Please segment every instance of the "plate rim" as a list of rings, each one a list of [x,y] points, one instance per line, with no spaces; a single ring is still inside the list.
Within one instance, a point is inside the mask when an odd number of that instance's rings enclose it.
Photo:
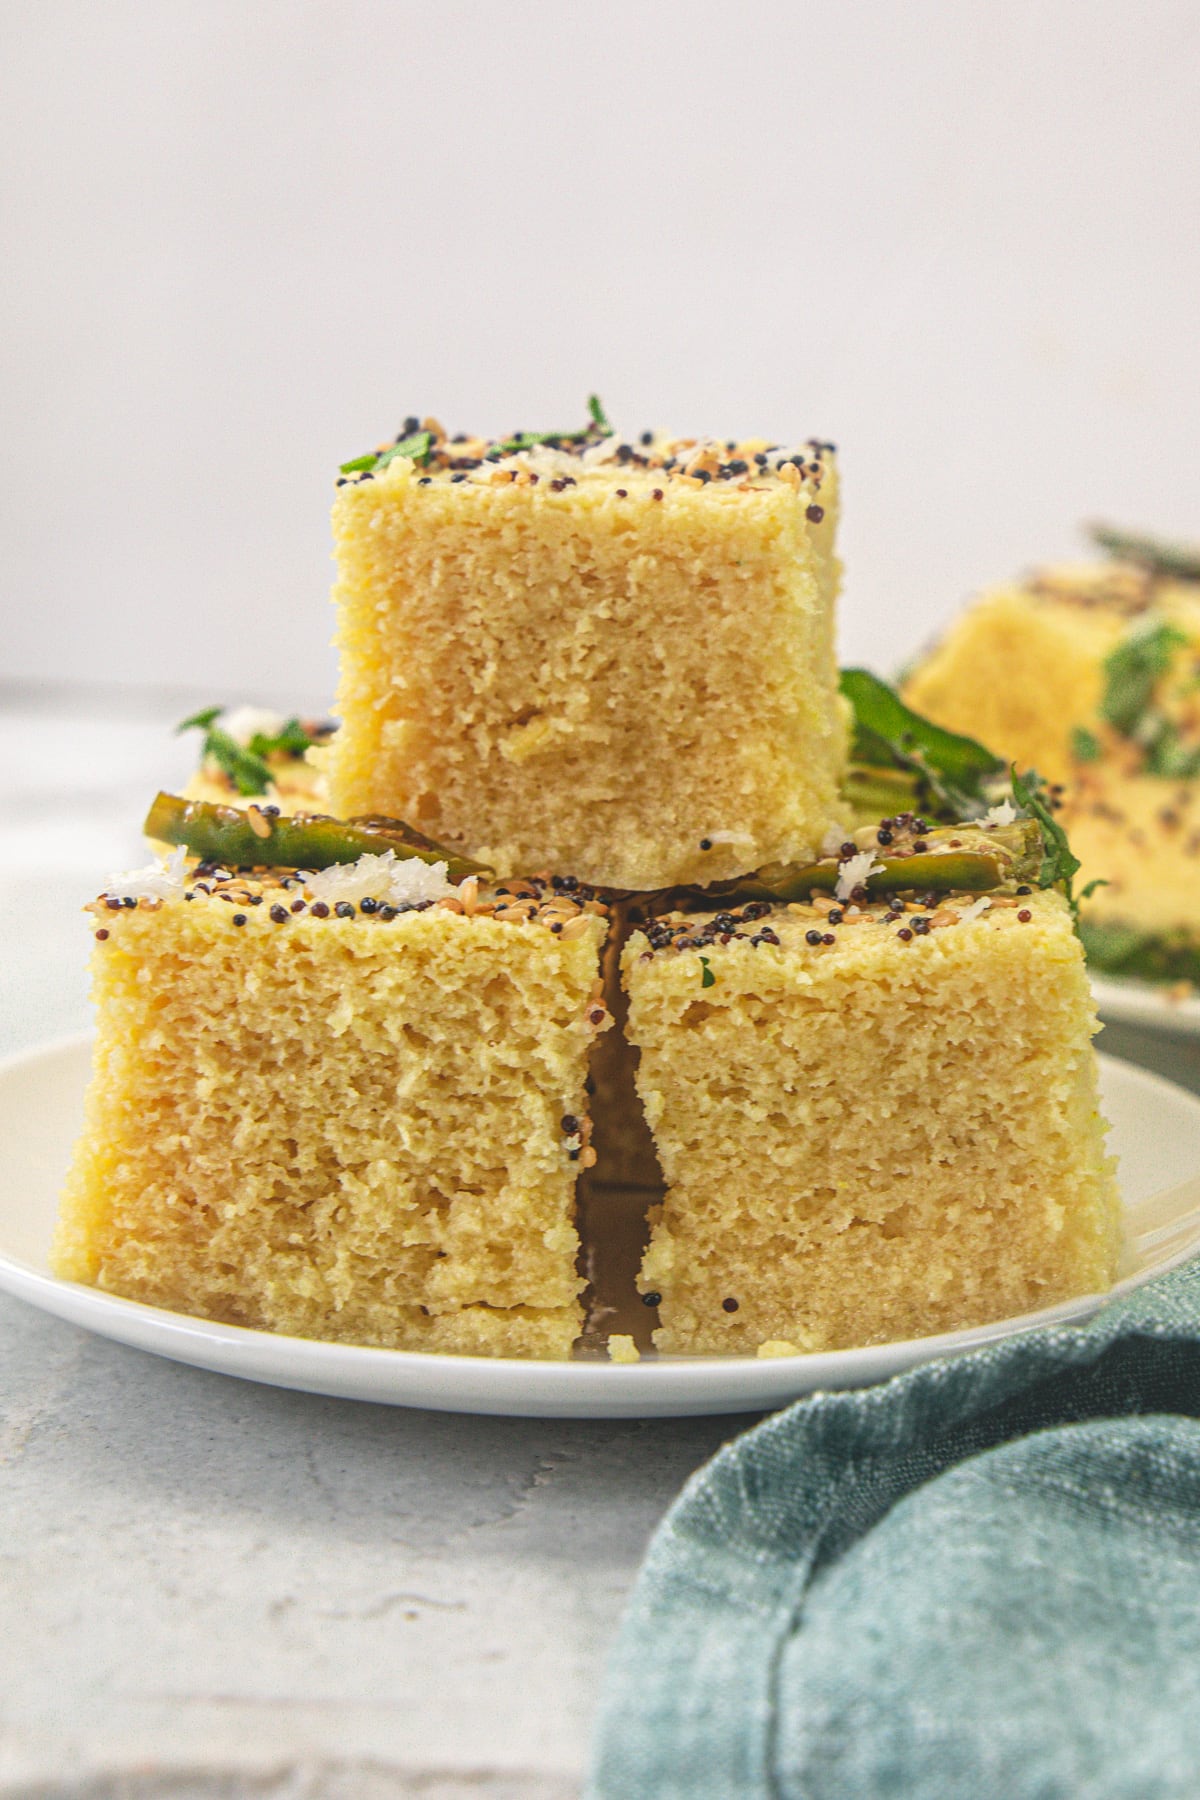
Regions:
[[[848,1349],[777,1357],[723,1356],[663,1357],[628,1364],[473,1356],[392,1349],[302,1338],[210,1321],[134,1301],[55,1276],[12,1254],[0,1245],[0,1291],[106,1339],[190,1366],[268,1385],[379,1404],[507,1416],[643,1417],[766,1410],[819,1390],[869,1385],[941,1357],[961,1355],[993,1342],[1062,1323],[1081,1324],[1102,1307],[1200,1254],[1200,1243],[1188,1244],[1148,1270],[1125,1275],[1109,1291],[1085,1295],[1033,1312],[952,1332]],[[11,1076],[91,1050],[94,1033],[72,1033],[0,1058],[0,1085]],[[1122,1058],[1097,1052],[1101,1064],[1119,1069],[1121,1079],[1193,1109],[1200,1127],[1200,1097],[1172,1080]]]
[[[1090,980],[1094,1000],[1101,1019],[1107,1023],[1136,1026],[1177,1036],[1200,1036],[1200,993],[1172,999],[1168,995],[1169,983],[1157,984],[1138,980],[1134,978],[1090,973]]]

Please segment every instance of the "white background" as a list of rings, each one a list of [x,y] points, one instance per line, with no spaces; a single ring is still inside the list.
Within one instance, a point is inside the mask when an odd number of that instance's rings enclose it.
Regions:
[[[843,657],[891,668],[975,587],[1038,559],[1075,554],[1088,515],[1200,536],[1200,6],[1123,0],[916,0],[806,5],[617,0],[570,6],[382,0],[128,0],[31,6],[3,0],[0,117],[3,194],[0,585],[6,678],[184,686],[220,697],[325,703],[333,690],[327,513],[335,465],[394,432],[406,411],[433,412],[451,428],[571,427],[595,387],[619,426],[837,439],[845,475]]]

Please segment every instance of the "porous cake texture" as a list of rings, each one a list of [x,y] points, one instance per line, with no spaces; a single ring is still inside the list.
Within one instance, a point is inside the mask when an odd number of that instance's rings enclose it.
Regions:
[[[341,730],[331,751],[330,808],[340,815],[393,814],[505,873],[547,867],[628,890],[715,879],[812,853],[832,818],[845,749],[833,647],[837,481],[832,446],[631,439],[594,432],[515,448],[481,439],[448,439],[432,420],[421,457],[396,454],[343,481],[335,506]]]
[[[671,915],[632,937],[623,955],[631,1038],[641,1051],[637,1080],[668,1185],[639,1283],[661,1315],[655,1343],[666,1352],[818,1351],[928,1334],[1018,1314],[1112,1284],[1118,1251],[1118,1205],[1112,1165],[1105,1154],[1091,1037],[1097,1026],[1069,905],[1056,891],[1038,892],[906,902],[755,904],[725,914]]]
[[[173,1310],[289,1334],[408,1349],[565,1358],[582,1325],[574,1194],[577,1171],[591,1161],[585,1085],[590,1044],[609,1023],[600,995],[599,956],[608,923],[598,902],[529,882],[497,895],[470,881],[452,889],[436,867],[372,857],[322,874],[185,872],[178,852],[169,872],[125,879],[94,903],[94,985],[99,1031],[84,1133],[65,1192],[53,1259],[59,1275]]]

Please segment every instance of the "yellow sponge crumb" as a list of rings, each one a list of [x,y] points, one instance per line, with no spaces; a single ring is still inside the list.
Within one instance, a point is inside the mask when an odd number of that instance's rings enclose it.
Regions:
[[[607,922],[596,902],[552,896],[523,899],[456,890],[403,908],[313,898],[311,880],[265,872],[253,877],[181,877],[176,891],[123,904],[120,888],[95,903],[94,985],[99,1031],[84,1132],[66,1188],[53,1256],[58,1274],[151,1304],[244,1326],[357,1343],[485,1355],[567,1356],[582,1324],[573,1192],[589,1124],[585,1086],[590,1043],[609,1021],[600,998],[599,957]]]
[[[399,456],[367,478],[343,484],[335,508],[341,730],[331,750],[331,808],[340,815],[391,813],[505,873],[550,868],[621,888],[651,889],[679,881],[712,880],[812,852],[832,819],[845,744],[833,647],[837,481],[830,447],[812,442],[794,453],[717,445],[622,446],[615,440],[570,452],[539,447],[487,462],[485,444],[441,444],[428,466]]]
[[[690,918],[682,947],[652,948],[649,937],[634,933],[624,954],[631,1036],[641,1053],[637,1081],[668,1185],[639,1284],[659,1296],[661,1351],[748,1352],[780,1343],[822,1350],[924,1335],[1018,1314],[1112,1285],[1118,1250],[1118,1202],[1112,1166],[1105,1155],[1091,1036],[1096,1027],[1081,950],[1065,900],[1050,891],[889,912],[882,901],[851,909],[829,930],[829,907],[780,906],[696,947],[703,917]]]

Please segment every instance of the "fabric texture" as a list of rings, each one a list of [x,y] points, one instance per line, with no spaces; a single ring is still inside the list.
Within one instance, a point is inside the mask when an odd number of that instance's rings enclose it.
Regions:
[[[881,1795],[933,1800],[1195,1800],[1200,1784],[1200,1265],[1195,1262],[1104,1308],[1088,1325],[1027,1333],[963,1357],[929,1364],[872,1389],[813,1395],[731,1443],[689,1483],[652,1542],[611,1661],[600,1717],[590,1800],[872,1800]]]

